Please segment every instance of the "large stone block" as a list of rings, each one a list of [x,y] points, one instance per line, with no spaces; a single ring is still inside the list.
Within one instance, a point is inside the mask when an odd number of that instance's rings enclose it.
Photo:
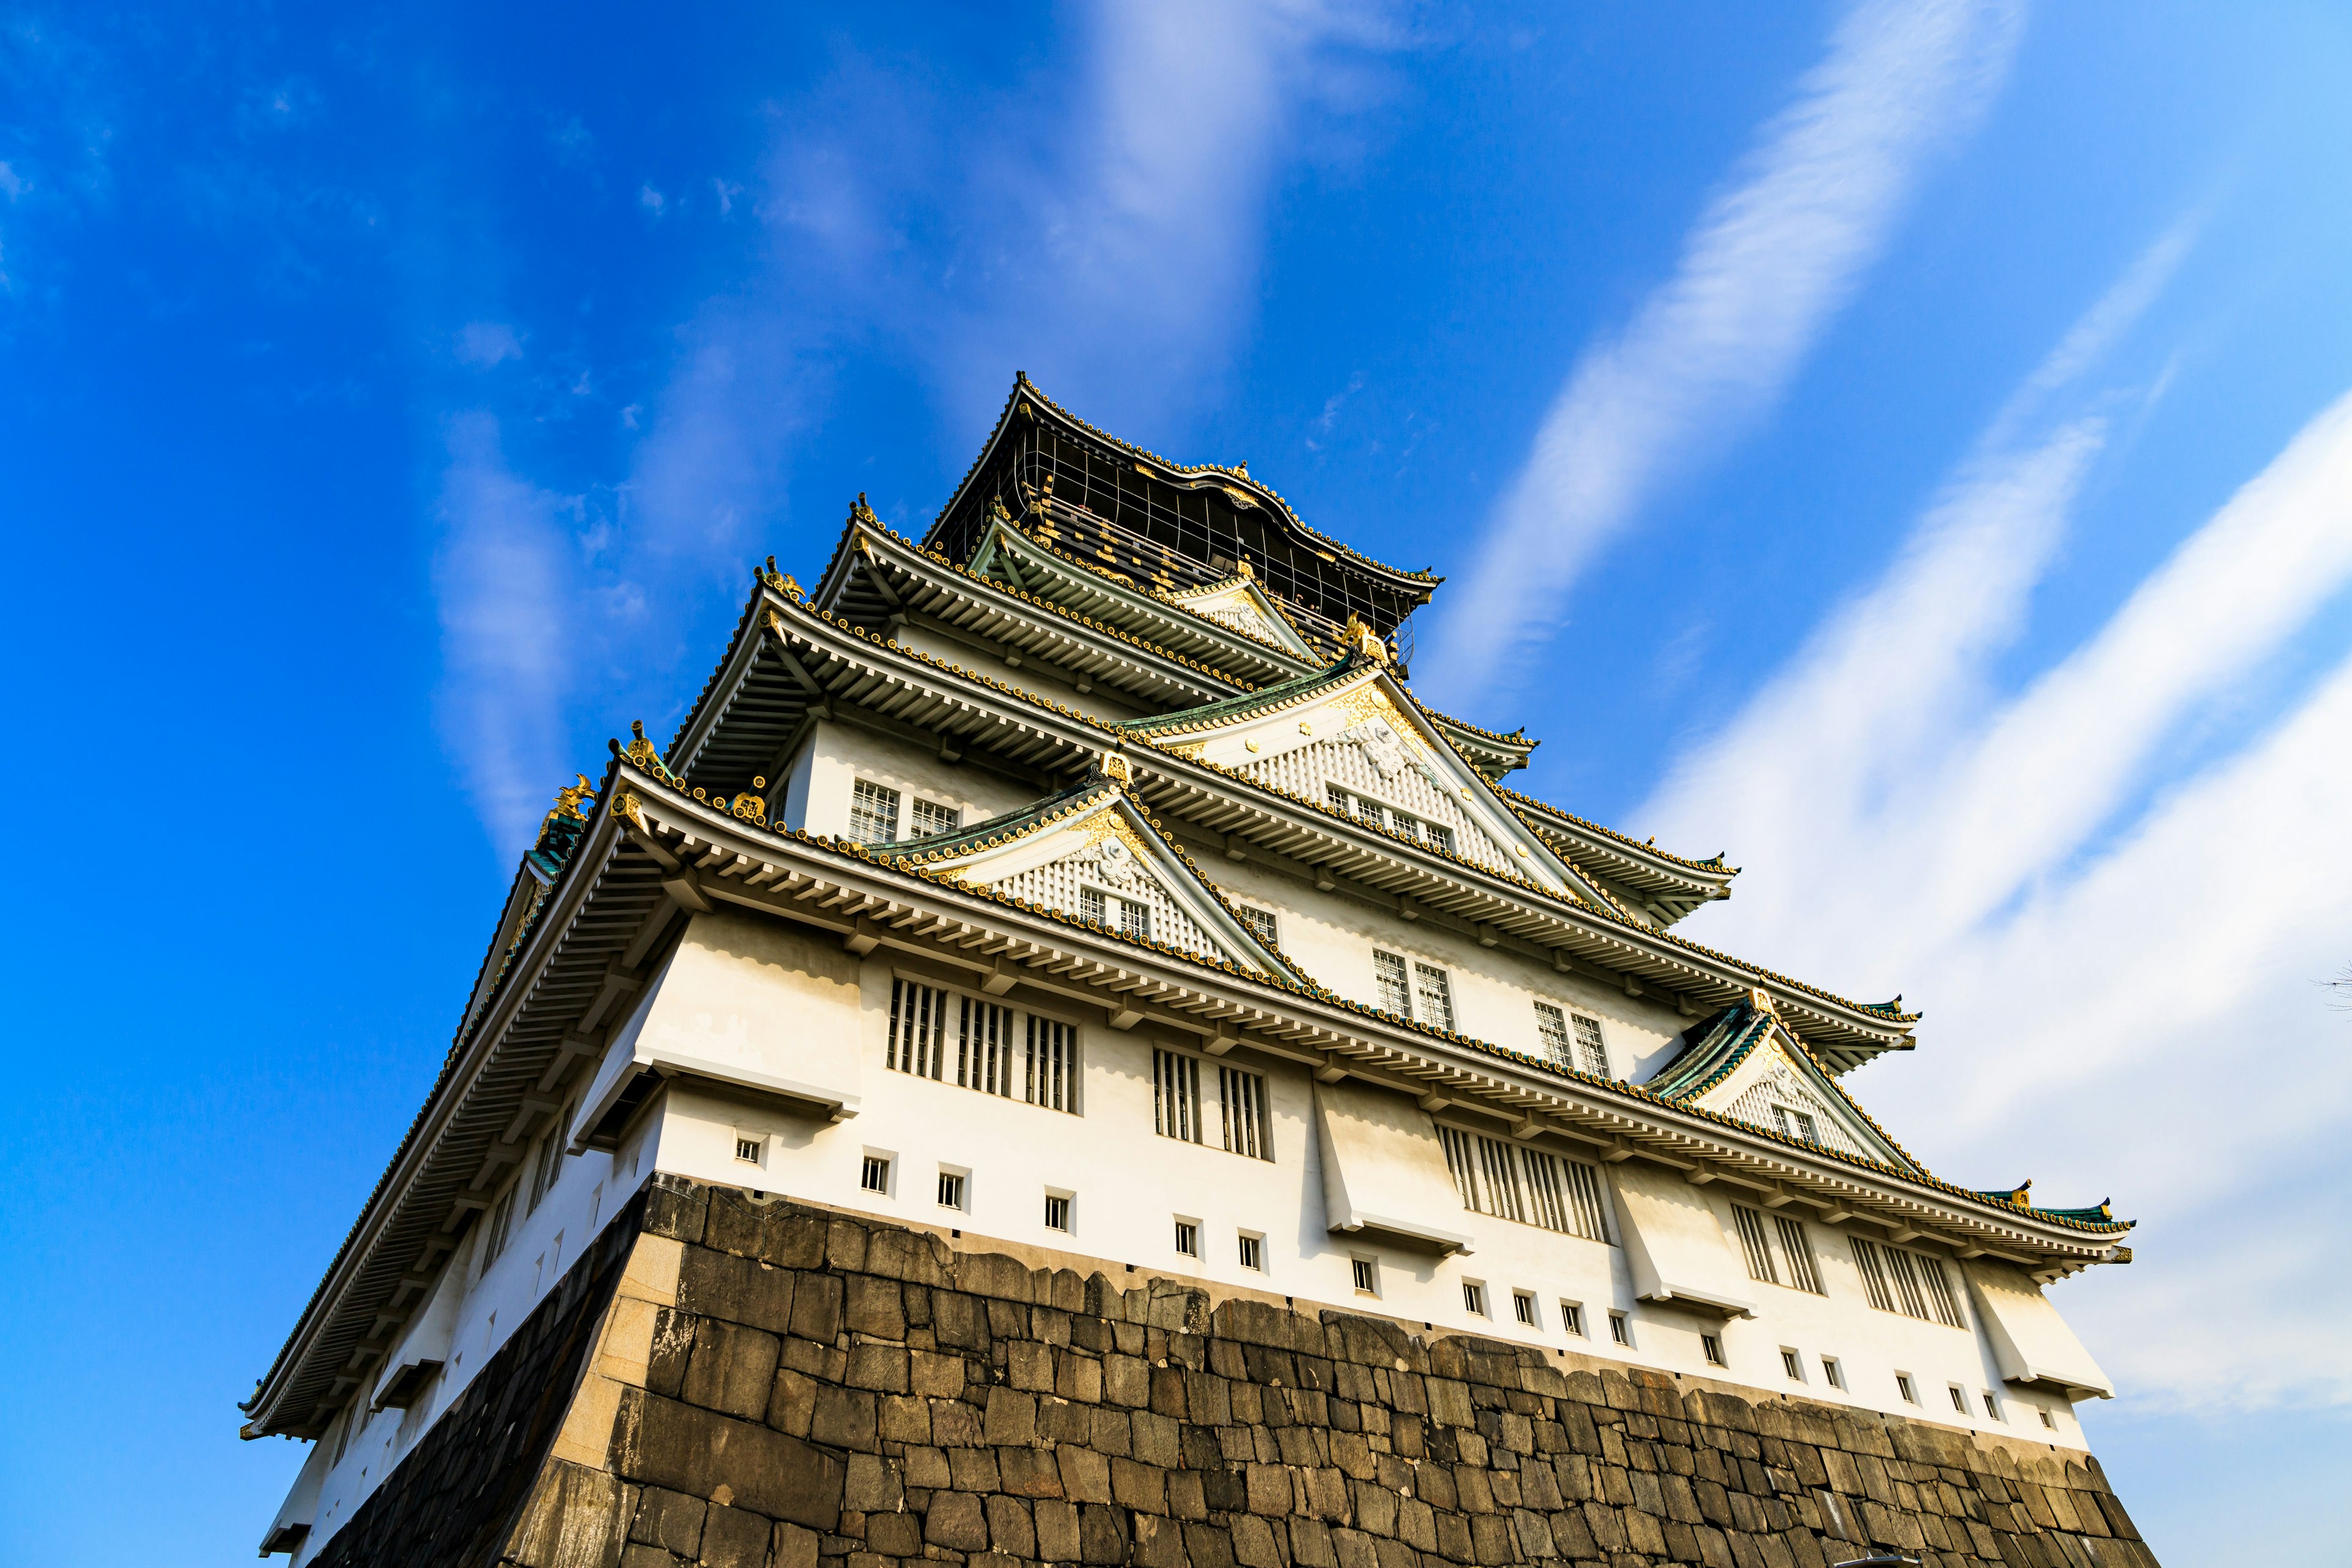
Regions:
[[[734,1505],[814,1529],[831,1530],[838,1519],[845,1469],[842,1461],[819,1448],[769,1427],[640,1391],[628,1391],[617,1423],[611,1458],[612,1469],[626,1479],[714,1500],[725,1487]]]

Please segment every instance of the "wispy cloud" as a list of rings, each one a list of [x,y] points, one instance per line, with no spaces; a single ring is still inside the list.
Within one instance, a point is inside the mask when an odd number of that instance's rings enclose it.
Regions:
[[[775,110],[773,141],[750,186],[714,182],[716,217],[759,216],[742,276],[686,315],[664,384],[621,413],[629,441],[616,512],[568,554],[550,498],[499,465],[494,433],[463,423],[442,503],[453,537],[439,574],[451,656],[447,701],[486,815],[503,843],[536,819],[539,795],[562,778],[550,736],[514,731],[489,751],[484,740],[529,700],[558,711],[569,694],[562,670],[531,663],[530,641],[556,614],[553,587],[571,570],[574,643],[590,649],[626,635],[645,672],[683,652],[647,633],[642,605],[692,605],[788,534],[787,489],[802,436],[822,415],[844,349],[897,353],[954,409],[962,441],[1023,367],[1106,420],[1139,419],[1213,394],[1206,383],[1250,326],[1268,191],[1304,114],[1362,91],[1343,65],[1391,41],[1379,6],[1210,0],[1182,8],[1105,5],[1086,15],[1076,83],[964,85],[949,97],[922,71],[877,63],[845,46],[828,78]],[[522,353],[522,339],[495,322],[475,322],[457,337],[457,357],[480,370]],[[701,207],[645,183],[635,199],[647,216],[684,222]]]
[[[1528,643],[1544,637],[1562,595],[1599,549],[1633,517],[1669,475],[1687,474],[1777,396],[1887,237],[1928,154],[1973,125],[2004,75],[2021,26],[2021,9],[2001,0],[1866,0],[1846,15],[1792,103],[1767,126],[1727,187],[1710,202],[1687,238],[1675,276],[1646,300],[1622,333],[1585,353],[1543,420],[1525,468],[1503,497],[1473,565],[1453,586],[1429,668],[1442,674],[1448,703],[1473,702],[1519,666]]]
[[[452,418],[447,428],[447,458],[436,510],[440,536],[433,568],[442,630],[443,679],[437,705],[442,737],[495,841],[505,853],[520,854],[528,845],[567,763],[562,705],[567,685],[567,606],[572,601],[571,542],[562,521],[571,503],[517,477],[506,462],[495,417],[473,410]]]
[[[2012,1181],[2019,1148],[2031,1147],[2050,1198],[2115,1196],[2147,1226],[2127,1289],[2100,1279],[2070,1289],[2111,1368],[2140,1389],[2284,1394],[2288,1348],[2310,1341],[2316,1316],[2243,1306],[2241,1336],[2196,1353],[2145,1331],[2148,1302],[2237,1266],[2244,1218],[2327,1160],[2352,1123],[2352,1072],[2315,979],[2336,971],[2352,900],[2333,843],[2352,794],[2352,663],[2336,671],[2273,730],[2130,815],[2164,768],[2163,742],[2300,631],[2352,577],[2352,395],[2325,411],[2136,588],[2103,627],[2011,697],[1993,694],[1990,660],[2013,643],[2106,428],[2098,413],[2053,418],[2051,408],[2153,301],[2189,242],[2187,226],[2156,242],[2021,386],[1881,583],[1833,615],[1731,725],[1680,763],[1638,819],[1663,830],[1723,836],[1748,869],[1708,935],[1861,991],[1902,987],[1931,1012],[1918,1055],[1868,1077],[1861,1090],[1957,1180]],[[2352,1304],[2342,1274],[2323,1284],[2321,1260],[2288,1245],[2244,1276],[2242,1303],[2321,1297],[2331,1315]],[[2333,1352],[2308,1364],[2325,1397],[2352,1399],[2352,1357]],[[2152,1130],[2197,1128],[2196,1158]]]

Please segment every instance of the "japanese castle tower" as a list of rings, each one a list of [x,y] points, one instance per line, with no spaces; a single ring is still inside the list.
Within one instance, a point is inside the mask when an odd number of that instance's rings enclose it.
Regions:
[[[1916,1015],[1766,971],[1680,933],[1686,916],[1731,892],[1736,868],[1638,842],[1507,785],[1538,742],[1431,710],[1407,687],[1408,619],[1440,580],[1376,563],[1311,529],[1246,468],[1175,465],[1084,424],[1021,377],[976,462],[920,542],[884,528],[862,500],[810,586],[765,564],[715,670],[673,739],[617,741],[603,776],[563,790],[519,868],[432,1093],[249,1403],[245,1434],[306,1439],[309,1459],[261,1547],[308,1563],[888,1568],[888,1560],[1393,1568],[1433,1563],[1831,1563],[1895,1549],[1935,1562],[2153,1563],[2086,1451],[2074,1405],[2112,1388],[2043,1292],[2054,1280],[2131,1256],[2106,1205],[2059,1209],[1931,1174],[1843,1087],[1854,1068],[1912,1045]]]

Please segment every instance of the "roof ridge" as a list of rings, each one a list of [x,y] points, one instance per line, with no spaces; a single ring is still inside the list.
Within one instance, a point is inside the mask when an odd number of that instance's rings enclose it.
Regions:
[[[1724,865],[1722,854],[1706,860],[1696,859],[1656,847],[1655,843],[1633,840],[1628,833],[1596,822],[1538,797],[1497,783],[1496,789],[1517,800],[1558,816],[1582,827],[1678,865],[1737,874],[1739,868]]]
[[[1009,533],[1034,550],[1056,561],[1125,585],[1139,595],[1150,597],[1221,632],[1236,635],[1292,658],[1297,657],[1277,643],[1240,627],[1217,621],[1178,601],[1178,596],[1158,587],[1136,583],[1125,574],[1117,574],[1063,551],[1018,526],[1018,520],[992,519],[991,531]],[[1304,642],[1308,640],[1308,635],[1262,584],[1255,584],[1269,605]],[[1206,593],[1219,590],[1242,577],[1238,574],[1188,592]]]

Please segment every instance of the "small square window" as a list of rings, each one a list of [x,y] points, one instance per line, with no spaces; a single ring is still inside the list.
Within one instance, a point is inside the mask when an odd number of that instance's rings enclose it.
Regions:
[[[1610,1067],[1601,1025],[1597,1019],[1582,1015],[1572,1015],[1572,1021],[1576,1037],[1585,1070],[1596,1076],[1605,1078],[1610,1076]]]
[[[938,1178],[938,1201],[940,1206],[960,1210],[965,1208],[966,1177],[961,1173],[942,1170]]]
[[[1804,1382],[1801,1359],[1798,1352],[1793,1348],[1782,1347],[1780,1352],[1785,1373],[1791,1381]]]
[[[764,1141],[739,1136],[735,1141],[735,1154],[738,1161],[756,1164],[761,1164]]]
[[[1581,1304],[1563,1300],[1560,1303],[1561,1325],[1565,1332],[1575,1337],[1585,1337]]]
[[[1353,1289],[1360,1295],[1374,1297],[1379,1296],[1377,1260],[1361,1257],[1350,1258]]]
[[[1045,1224],[1046,1228],[1066,1232],[1071,1229],[1071,1197],[1067,1194],[1048,1192],[1045,1200]]]
[[[1381,1007],[1387,1012],[1405,1017],[1412,1016],[1410,985],[1405,961],[1399,955],[1375,950],[1373,954],[1376,984]]]
[[[1997,1422],[2005,1421],[1995,1394],[1990,1391],[1982,1391],[1982,1401],[1988,1418]]]
[[[1250,1271],[1264,1271],[1264,1244],[1261,1237],[1244,1232],[1238,1236],[1238,1256],[1240,1267]]]
[[[1532,1328],[1538,1327],[1535,1297],[1528,1291],[1515,1291],[1513,1297],[1515,1318],[1518,1323]]]
[[[1832,1387],[1843,1390],[1844,1386],[1840,1363],[1835,1357],[1822,1356],[1822,1363],[1825,1381]]]
[[[1278,945],[1278,930],[1277,918],[1274,912],[1250,905],[1241,904],[1234,906],[1244,923],[1259,940],[1269,946]]]
[[[1727,1364],[1721,1342],[1718,1335],[1712,1333],[1703,1333],[1701,1337],[1703,1352],[1708,1363],[1720,1367]]]
[[[1900,1395],[1905,1402],[1916,1405],[1918,1401],[1912,1377],[1906,1373],[1899,1372],[1895,1375]]]
[[[2047,1408],[2042,1408],[2037,1411],[2041,1423],[2044,1427],[2054,1431],[2058,1428],[2052,1414]]]
[[[1199,1254],[1197,1222],[1179,1219],[1174,1222],[1175,1249],[1180,1255],[1197,1258]]]
[[[861,1177],[862,1190],[887,1195],[890,1189],[889,1183],[891,1161],[886,1157],[868,1154],[864,1158]]]
[[[1958,1385],[1951,1385],[1947,1389],[1955,1412],[1964,1416],[1968,1415],[1968,1405],[1963,1389]]]
[[[1559,1006],[1537,1000],[1533,1005],[1538,1026],[1538,1039],[1544,1055],[1557,1064],[1573,1068],[1576,1065],[1571,1053],[1566,1016]]]
[[[1633,1348],[1633,1341],[1629,1319],[1626,1313],[1613,1311],[1609,1314],[1612,1340],[1616,1344],[1628,1348]]]
[[[1486,1312],[1485,1288],[1481,1282],[1464,1280],[1462,1287],[1465,1310],[1475,1315],[1485,1316]]]

